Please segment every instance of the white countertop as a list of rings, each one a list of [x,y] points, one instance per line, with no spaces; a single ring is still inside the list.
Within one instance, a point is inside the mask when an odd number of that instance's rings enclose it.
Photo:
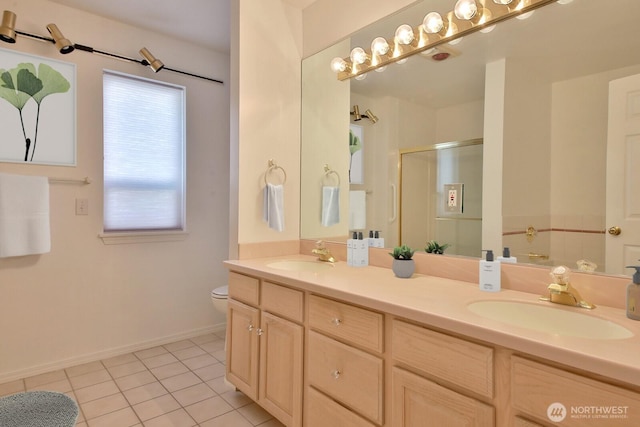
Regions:
[[[344,262],[337,262],[322,271],[291,271],[268,267],[269,263],[284,260],[300,260],[317,262],[314,257],[303,255],[290,255],[277,257],[225,261],[225,266],[233,271],[258,276],[276,282],[370,308],[458,334],[573,367],[636,386],[640,386],[640,321],[634,321],[626,317],[624,310],[602,306],[590,310],[553,304],[554,309],[575,311],[611,321],[630,330],[635,335],[624,339],[591,339],[556,335],[485,318],[470,311],[467,306],[473,302],[485,300],[516,301],[547,305],[552,303],[538,301],[539,295],[509,290],[497,292],[482,292],[476,284],[443,278],[415,274],[409,279],[396,278],[390,269],[371,266],[363,267],[350,267]]]

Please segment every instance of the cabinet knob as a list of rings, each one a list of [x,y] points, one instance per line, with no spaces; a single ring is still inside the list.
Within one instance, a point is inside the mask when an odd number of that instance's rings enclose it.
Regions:
[[[333,318],[331,321],[332,324],[336,326],[340,326],[342,324],[342,320],[338,318]]]
[[[247,326],[247,330],[251,332],[252,330],[253,332],[254,326],[251,324],[250,324]]]
[[[259,336],[261,336],[263,334],[263,330],[261,328],[257,328],[256,330],[256,334]]]
[[[336,378],[336,380],[340,378],[341,374],[340,370],[337,369],[333,371],[331,375],[332,375],[335,380]]]

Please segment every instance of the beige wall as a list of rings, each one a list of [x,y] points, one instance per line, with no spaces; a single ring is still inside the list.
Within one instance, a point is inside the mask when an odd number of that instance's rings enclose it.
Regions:
[[[15,45],[2,44],[2,48],[73,62],[77,65],[77,167],[59,167],[0,163],[0,172],[75,178],[89,177],[93,182],[89,186],[52,185],[50,193],[52,251],[44,255],[0,259],[0,382],[7,380],[132,350],[181,337],[205,332],[224,325],[224,316],[214,315],[209,296],[212,288],[226,283],[226,273],[220,262],[227,257],[229,178],[229,56],[64,7],[48,1],[3,1],[0,7],[17,13],[17,29],[46,36],[45,25],[53,21],[74,42],[137,59],[140,47],[146,46],[168,66],[225,80],[225,86],[165,71],[155,74],[141,66],[79,51],[62,57],[50,44],[19,37]],[[97,237],[102,227],[102,69],[109,69],[187,86],[187,218],[188,236],[183,241],[106,245]],[[89,216],[74,216],[75,198],[86,198],[89,202]]]

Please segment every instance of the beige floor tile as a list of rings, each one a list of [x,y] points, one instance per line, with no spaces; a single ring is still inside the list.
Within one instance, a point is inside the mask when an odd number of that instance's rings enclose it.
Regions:
[[[67,376],[71,378],[80,375],[100,370],[104,369],[104,367],[100,361],[91,362],[65,369]]]
[[[163,354],[168,353],[168,352],[165,348],[161,346],[157,346],[149,349],[139,351],[134,353],[137,357],[141,359],[145,359]]]
[[[75,390],[75,394],[78,402],[80,403],[84,403],[114,394],[121,392],[114,381],[107,381],[102,383],[91,386]]]
[[[157,381],[157,379],[148,371],[144,371],[138,373],[123,377],[115,379],[116,383],[122,391],[127,390],[147,384]]]
[[[191,347],[171,352],[180,360],[183,360],[202,355],[206,355],[208,353],[201,348],[197,346]]]
[[[238,411],[254,425],[258,425],[267,421],[273,417],[256,403],[253,403],[237,409]]]
[[[143,363],[150,369],[161,366],[176,362],[179,360],[170,353],[163,354],[143,359]]]
[[[153,382],[128,390],[124,391],[123,393],[131,405],[133,405],[158,397],[169,393],[163,386],[160,382]]]
[[[151,372],[160,380],[177,375],[190,371],[185,365],[180,362],[175,362],[167,365],[164,365],[157,368],[150,369]]]
[[[85,417],[89,421],[94,418],[129,407],[128,403],[122,394],[119,393],[80,404]]]
[[[218,350],[220,351],[211,352],[210,354],[222,363],[225,363],[226,361],[226,354],[225,350]]]
[[[130,406],[125,408],[121,409],[87,421],[89,427],[128,427],[140,425],[140,421]]]
[[[191,358],[186,359],[181,361],[191,370],[197,369],[214,364],[219,363],[217,359],[210,355],[205,353],[205,354]]]
[[[186,372],[186,373],[171,377],[161,380],[161,382],[170,392],[174,392],[185,388],[202,382],[196,375],[191,372]]]
[[[64,370],[59,370],[30,377],[25,379],[25,385],[26,389],[30,389],[38,386],[44,384],[52,383],[58,381],[63,380],[67,378]]]
[[[226,343],[222,340],[217,340],[219,341],[214,341],[210,342],[200,345],[200,347],[204,350],[209,353],[218,352],[216,351],[224,350],[225,344]]]
[[[169,394],[167,394],[132,406],[138,416],[143,422],[152,418],[171,412],[180,408],[180,404]]]
[[[103,368],[102,370],[87,373],[70,378],[71,384],[74,389],[78,389],[87,387],[93,385],[112,380],[112,378],[106,369]]]
[[[130,375],[147,370],[146,366],[145,366],[141,361],[137,360],[135,361],[106,368],[109,372],[114,378],[118,378]]]
[[[245,418],[241,414],[236,411],[232,411],[220,416],[204,422],[200,424],[200,427],[253,427],[253,425]]]
[[[196,425],[196,423],[189,415],[184,409],[180,409],[149,420],[144,423],[145,427],[192,427]]]
[[[285,425],[281,423],[281,422],[274,418],[271,419],[271,420],[264,422],[266,423],[259,424],[259,426],[257,427],[285,427]]]
[[[201,368],[192,371],[205,382],[220,377],[224,376],[226,372],[226,368],[224,364],[219,363],[217,364],[211,365]]]
[[[201,383],[190,387],[177,391],[172,394],[177,401],[184,407],[185,407],[203,400],[213,397],[218,395],[209,387],[205,383]]]
[[[108,368],[111,367],[136,361],[140,360],[132,353],[121,355],[106,359],[102,361],[103,365]]]
[[[233,410],[233,408],[219,396],[216,396],[186,407],[187,411],[196,422],[201,423],[224,414]]]
[[[26,391],[25,385],[23,379],[0,384],[0,396],[4,396],[13,394]]]
[[[235,409],[236,409],[254,402],[242,392],[233,390],[234,391],[229,391],[220,395],[220,396]]]
[[[173,352],[191,347],[195,346],[195,345],[192,341],[188,340],[184,340],[172,343],[163,345],[163,347],[167,350],[171,352]]]
[[[221,377],[205,382],[211,388],[217,393],[221,395],[229,391],[235,390],[235,388],[232,384],[225,381],[225,377]]]
[[[31,391],[34,390],[39,390],[54,391],[62,393],[68,392],[72,390],[71,384],[68,379],[64,379],[59,381],[38,385],[33,387],[29,387],[27,390]]]
[[[212,334],[207,334],[196,337],[189,339],[193,342],[198,345],[203,344],[208,342],[220,340],[220,336],[219,338],[216,334],[210,333]]]

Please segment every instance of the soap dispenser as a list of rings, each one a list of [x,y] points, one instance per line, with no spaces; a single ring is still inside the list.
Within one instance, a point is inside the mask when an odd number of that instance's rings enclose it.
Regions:
[[[497,257],[497,260],[502,263],[517,263],[517,258],[510,255],[510,251],[509,247],[504,247],[502,256]]]
[[[640,266],[629,266],[626,268],[635,268],[636,272],[633,274],[633,278],[632,282],[627,287],[626,314],[628,318],[635,320],[640,320]]]
[[[481,291],[496,292],[500,291],[501,287],[500,281],[501,277],[500,262],[494,260],[494,255],[492,250],[486,250],[486,259],[479,262],[479,287]]]

